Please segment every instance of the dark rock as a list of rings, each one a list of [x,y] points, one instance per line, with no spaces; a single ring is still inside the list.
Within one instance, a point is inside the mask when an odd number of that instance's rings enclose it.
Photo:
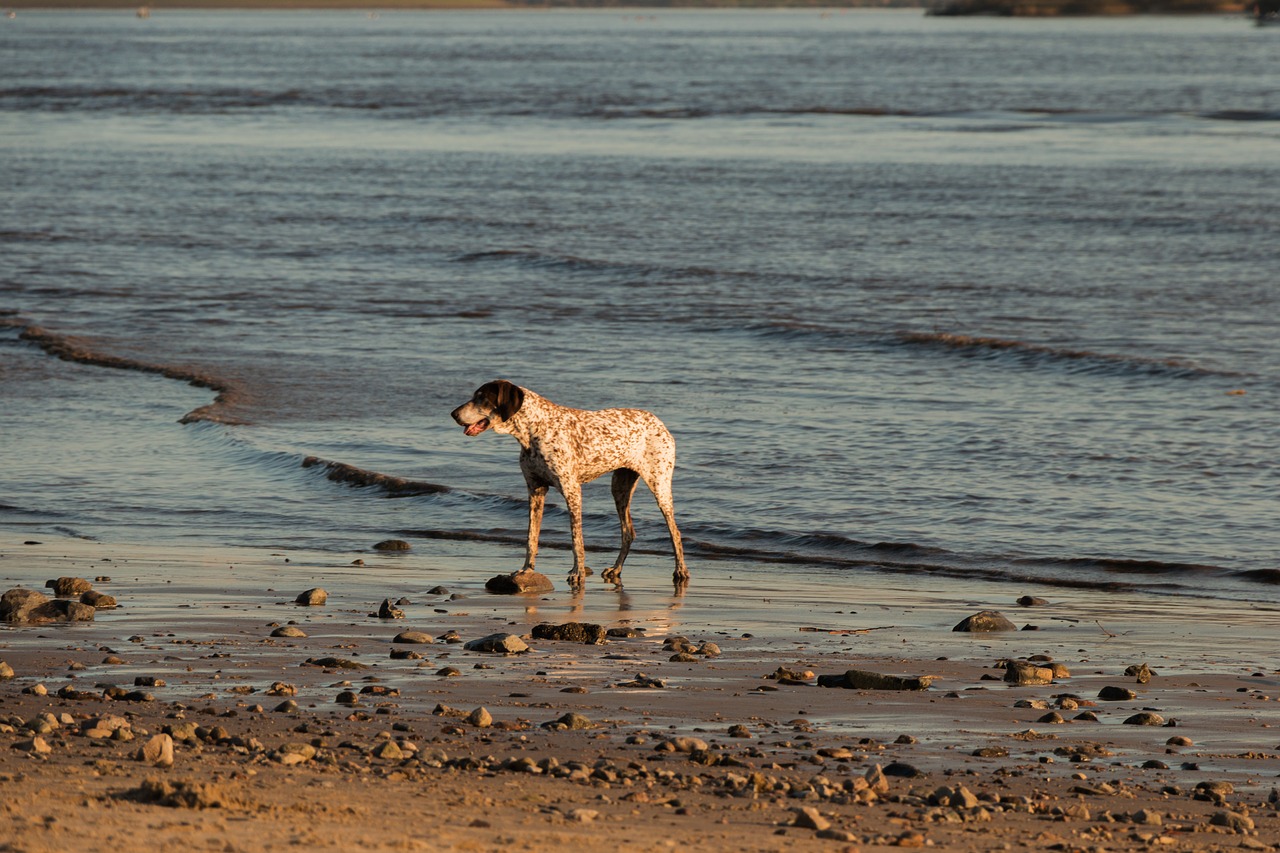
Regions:
[[[328,594],[323,588],[312,588],[298,595],[295,600],[295,603],[306,606],[320,606],[326,603]]]
[[[389,539],[378,542],[373,546],[374,550],[385,552],[401,552],[411,550],[411,546],[407,541],[396,539]]]
[[[93,590],[88,590],[80,595],[80,603],[99,609],[112,609],[118,607],[118,602],[113,596]]]
[[[627,627],[614,627],[607,630],[607,636],[613,638],[636,638],[646,636],[643,629]]]
[[[92,586],[89,581],[76,577],[64,576],[47,582],[45,587],[53,589],[54,595],[60,598],[77,597],[91,590]]]
[[[541,724],[541,728],[551,730],[561,731],[566,730],[582,730],[594,728],[594,724],[586,717],[580,714],[570,712],[563,715],[555,720]]]
[[[908,763],[895,761],[884,767],[882,771],[883,775],[892,777],[907,778],[923,777],[924,773],[914,766]],[[911,742],[915,742],[913,738]]]
[[[926,676],[906,677],[880,674],[874,672],[858,670],[849,670],[840,675],[819,675],[817,679],[818,686],[822,687],[867,690],[925,690],[936,680],[936,676]]]
[[[554,586],[548,577],[538,572],[530,570],[498,575],[486,581],[486,590],[495,594],[540,594],[554,591]]]
[[[965,618],[952,629],[955,632],[990,632],[1017,631],[1016,626],[998,611],[990,610],[985,610]]]
[[[76,601],[62,600],[52,600],[38,591],[22,588],[15,588],[7,591],[0,598],[0,620],[15,625],[37,625],[55,622],[92,621],[96,611],[94,607]]]
[[[1111,686],[1106,686],[1101,689],[1097,698],[1108,701],[1130,701],[1136,699],[1136,692],[1127,688]]]
[[[1136,678],[1137,683],[1142,684],[1147,684],[1156,673],[1145,663],[1140,664],[1127,667],[1124,674]]]
[[[1054,671],[1051,667],[1041,666],[1026,662],[1018,661],[1012,661],[1006,664],[1004,681],[1016,685],[1039,685],[1052,684],[1054,677]]]
[[[450,594],[448,589],[443,586],[438,585],[427,591],[426,595],[445,596]]]
[[[1041,598],[1027,595],[1017,599],[1017,604],[1024,607],[1041,606],[1046,606],[1050,604],[1048,600]]]
[[[405,617],[404,611],[399,609],[393,605],[390,599],[385,599],[381,603],[376,617],[386,619],[400,619]]]
[[[1165,724],[1164,718],[1160,715],[1153,712],[1144,711],[1133,715],[1124,720],[1123,723],[1127,725],[1156,726],[1161,726]]]
[[[532,638],[590,644],[602,644],[606,636],[606,631],[601,625],[588,623],[569,622],[559,625],[552,625],[547,623],[539,624],[532,629]]]
[[[326,669],[359,669],[368,668],[367,664],[359,663],[348,659],[336,657],[325,657],[321,658],[309,658],[304,661],[302,666],[313,666]]]

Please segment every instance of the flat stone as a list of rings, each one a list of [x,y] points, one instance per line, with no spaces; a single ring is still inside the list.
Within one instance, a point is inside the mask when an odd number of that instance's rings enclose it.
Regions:
[[[1248,832],[1254,830],[1254,821],[1248,816],[1225,810],[1213,813],[1209,821],[1211,825],[1221,827],[1233,832],[1240,833]]]
[[[1165,722],[1164,718],[1157,713],[1144,711],[1133,715],[1124,720],[1123,723],[1127,725],[1154,726],[1163,726]]]
[[[594,728],[594,724],[589,719],[583,715],[571,712],[563,715],[557,719],[541,724],[541,728],[555,731],[574,730],[584,730]]]
[[[680,753],[691,753],[699,751],[706,751],[709,745],[703,740],[698,738],[687,736],[678,736],[670,738],[663,742],[668,751]]]
[[[463,644],[465,650],[501,654],[516,654],[526,652],[530,649],[527,644],[516,635],[505,633],[496,633]]]
[[[1127,688],[1112,686],[1106,686],[1101,689],[1097,698],[1108,701],[1131,701],[1137,698],[1136,692]]]
[[[817,808],[810,806],[793,809],[793,826],[819,831],[828,830],[831,826],[830,821],[823,817]]]
[[[486,590],[495,594],[541,594],[554,591],[554,586],[548,577],[536,571],[530,570],[498,575],[486,581]]]
[[[984,610],[965,618],[953,628],[953,632],[993,632],[1016,631],[1017,627],[997,610]]]
[[[369,665],[342,658],[329,656],[321,658],[309,658],[304,661],[302,666],[313,666],[326,669],[360,669],[367,668]]]
[[[322,606],[327,602],[328,594],[326,590],[317,587],[307,590],[300,594],[295,599],[295,603],[306,606]]]
[[[303,630],[296,626],[291,625],[279,626],[271,632],[270,636],[277,638],[306,638],[307,634]]]
[[[373,545],[374,550],[385,552],[402,552],[411,550],[411,546],[408,542],[398,539],[388,539],[379,542]]]
[[[1045,606],[1050,605],[1049,601],[1043,598],[1027,595],[1017,598],[1017,604],[1024,607]]]
[[[430,644],[435,642],[432,636],[420,631],[408,630],[398,634],[393,638],[392,642],[398,644]]]
[[[607,634],[606,629],[602,626],[597,624],[576,622],[569,622],[558,625],[554,625],[547,623],[539,624],[532,629],[532,638],[588,644],[602,644]]]
[[[920,676],[908,677],[889,675],[860,670],[848,670],[840,675],[818,675],[817,682],[819,687],[865,690],[882,690],[915,691],[926,689],[936,680],[936,676]]]

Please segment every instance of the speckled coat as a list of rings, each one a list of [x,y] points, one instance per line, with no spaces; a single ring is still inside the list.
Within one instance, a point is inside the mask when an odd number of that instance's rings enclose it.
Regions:
[[[668,429],[654,414],[643,410],[616,408],[592,411],[564,407],[504,380],[496,380],[478,388],[470,400],[451,412],[455,421],[466,427],[466,435],[476,435],[489,429],[514,436],[522,447],[520,463],[529,491],[529,521],[526,557],[522,571],[534,569],[546,492],[553,486],[563,494],[570,515],[574,562],[569,582],[579,586],[586,577],[585,550],[581,516],[582,510],[581,485],[612,471],[612,489],[621,528],[621,548],[615,564],[603,573],[603,579],[618,582],[624,562],[635,537],[629,506],[638,481],[642,478],[654,494],[669,529],[676,565],[674,578],[678,586],[688,578],[679,531],[675,521],[671,485],[675,462],[675,442]]]

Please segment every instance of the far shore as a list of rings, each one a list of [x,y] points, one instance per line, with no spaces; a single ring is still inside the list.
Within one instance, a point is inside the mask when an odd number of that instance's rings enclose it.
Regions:
[[[1235,0],[939,0],[928,2],[917,0],[744,0],[684,0],[664,4],[620,2],[525,2],[502,0],[265,0],[164,0],[158,3],[134,2],[127,0],[19,0],[0,5],[11,10],[123,10],[150,13],[179,10],[252,10],[256,11],[319,10],[385,11],[494,9],[498,10],[598,9],[632,13],[697,9],[916,9],[931,15],[946,16],[1059,17],[1120,16],[1147,14],[1243,14],[1252,4]]]

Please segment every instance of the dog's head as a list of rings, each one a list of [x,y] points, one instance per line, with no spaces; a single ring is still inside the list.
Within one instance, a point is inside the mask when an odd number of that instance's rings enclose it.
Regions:
[[[496,380],[484,384],[475,391],[470,400],[454,410],[451,415],[456,422],[465,427],[466,436],[475,436],[491,428],[497,428],[516,414],[520,409],[524,400],[524,389],[506,380]]]

